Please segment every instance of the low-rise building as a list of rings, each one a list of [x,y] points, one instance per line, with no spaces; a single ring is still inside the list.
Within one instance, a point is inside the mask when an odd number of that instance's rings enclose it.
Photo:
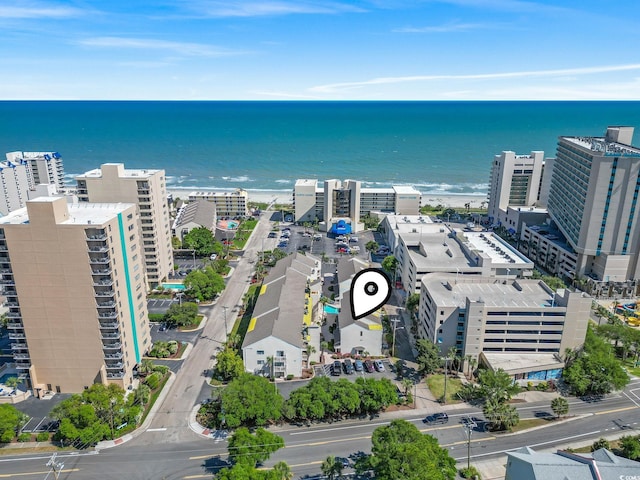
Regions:
[[[547,355],[544,362],[548,363],[549,354],[559,355],[568,348],[573,349],[581,346],[584,342],[592,299],[586,293],[563,290],[555,292],[540,280],[513,279],[509,280],[475,275],[428,274],[422,277],[422,284],[418,318],[418,332],[420,337],[428,339],[437,344],[444,353],[454,346],[462,357],[470,356],[481,361],[481,354],[490,359],[490,364],[496,365],[501,354]],[[540,371],[540,363],[530,358],[530,365],[518,372],[516,378],[528,378],[529,373]],[[552,370],[562,368],[560,365],[547,368]]]
[[[545,452],[537,452],[528,447],[523,447],[517,450],[507,452],[507,460],[505,480],[564,480],[569,479],[592,480],[636,480],[640,471],[640,463],[614,454],[610,451],[603,448],[590,453],[576,453],[559,450],[555,453]]]
[[[197,200],[186,204],[181,207],[174,221],[172,228],[173,235],[183,240],[185,236],[193,229],[203,227],[209,229],[214,235],[216,227],[216,208],[214,203],[202,200]]]
[[[204,200],[214,203],[216,207],[217,216],[221,218],[228,217],[232,218],[237,217],[244,217],[249,215],[248,204],[248,191],[241,189],[237,189],[233,191],[195,191],[190,193],[188,197],[189,201]]]
[[[320,281],[321,268],[320,261],[313,257],[300,254],[293,254],[277,262],[264,280],[242,345],[243,357],[246,371],[261,375],[279,378],[290,376],[300,377],[306,361],[306,349],[311,336],[310,329],[320,329],[319,325],[313,325],[314,308],[318,308],[320,293],[318,286]]]

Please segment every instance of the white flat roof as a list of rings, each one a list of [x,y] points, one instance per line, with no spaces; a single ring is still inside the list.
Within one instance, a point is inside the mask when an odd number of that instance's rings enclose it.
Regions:
[[[242,189],[237,189],[233,191],[194,191],[189,193],[189,197],[210,197],[231,196],[243,196],[248,195],[246,191]]]
[[[112,219],[119,213],[123,212],[134,204],[128,203],[99,203],[82,202],[75,204],[67,204],[69,215],[68,219],[60,224],[100,225]],[[6,216],[0,218],[0,224],[22,224],[30,222],[27,207],[23,207],[10,213]],[[50,203],[58,200],[62,197],[39,197],[29,201],[29,203]]]
[[[490,257],[493,264],[498,264],[502,263],[509,264],[519,267],[527,264],[531,264],[531,261],[519,253],[500,237],[490,232],[461,232],[457,231],[457,235],[462,235],[471,246],[475,250],[481,251]]]
[[[534,371],[538,369],[560,368],[564,367],[564,362],[560,361],[551,353],[538,353],[532,354],[483,352],[482,354],[488,362],[493,370],[502,369],[507,372],[518,370],[523,370]]]
[[[316,186],[317,184],[317,180],[315,179],[297,179],[295,183],[295,186]]]
[[[395,185],[391,188],[398,194],[416,194],[421,195],[421,192],[414,187],[415,186],[401,185]]]

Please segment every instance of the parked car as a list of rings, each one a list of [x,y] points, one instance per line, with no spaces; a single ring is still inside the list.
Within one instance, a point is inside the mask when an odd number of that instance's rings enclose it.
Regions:
[[[367,372],[371,373],[375,371],[374,365],[372,361],[370,360],[366,360],[364,363],[364,367]]]
[[[356,359],[354,362],[354,368],[356,372],[361,372],[364,370],[364,366],[362,360]]]
[[[443,412],[444,413],[437,413],[430,415],[429,415],[423,419],[423,423],[430,424],[443,424],[447,423],[449,419],[448,414]]]
[[[360,240],[359,239],[357,236],[353,236],[349,238],[349,242],[356,243]]]
[[[379,372],[384,372],[385,370],[383,363],[381,360],[375,360],[374,363],[375,370]]]
[[[349,375],[354,373],[354,369],[353,364],[350,359],[345,359],[343,363],[343,365],[345,373]]]
[[[337,360],[333,362],[332,371],[332,375],[335,376],[339,376],[341,375],[342,365],[340,361]]]
[[[277,236],[277,232],[271,232],[268,234],[268,238],[276,238]]]
[[[288,245],[288,243],[282,242],[280,242],[277,246],[277,248],[286,248]]]
[[[217,259],[217,254],[214,253],[210,255],[210,260],[214,261],[215,260]]]

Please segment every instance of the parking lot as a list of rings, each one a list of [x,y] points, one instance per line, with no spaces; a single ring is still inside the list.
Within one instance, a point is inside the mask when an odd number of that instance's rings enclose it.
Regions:
[[[280,231],[277,232],[278,238],[274,240],[277,246],[288,254],[301,250],[319,256],[325,255],[330,258],[339,258],[345,256],[356,256],[360,258],[366,259],[368,255],[365,246],[369,241],[373,240],[373,233],[369,231],[352,235],[352,237],[357,237],[357,241],[350,242],[346,239],[342,242],[336,239],[335,235],[324,232],[316,232],[310,229],[305,229],[304,226],[290,225],[281,225]],[[336,246],[340,244],[358,248],[360,252],[342,253],[336,251]],[[287,241],[281,236],[285,228],[291,229]]]

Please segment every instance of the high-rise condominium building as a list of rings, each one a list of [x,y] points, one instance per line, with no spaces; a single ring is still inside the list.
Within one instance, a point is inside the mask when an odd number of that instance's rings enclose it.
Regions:
[[[233,191],[213,191],[191,192],[188,197],[190,202],[204,200],[215,204],[217,216],[220,218],[225,217],[241,217],[249,215],[248,204],[248,191],[241,189],[237,189]]]
[[[165,170],[125,169],[123,164],[103,164],[100,169],[91,170],[76,178],[78,199],[82,202],[124,202],[135,203],[139,210],[142,244],[148,286],[153,287],[166,279],[173,268],[173,254],[171,240],[171,228],[167,200]]]
[[[640,190],[640,148],[631,146],[634,127],[609,127],[604,137],[590,137],[564,136],[559,138],[548,203],[549,215],[569,244],[577,252],[576,276],[588,276],[599,280],[620,282],[640,278],[640,233],[638,201]]]
[[[7,315],[14,361],[18,369],[24,372],[34,393],[39,396],[46,392],[79,392],[94,383],[115,383],[126,389],[133,381],[133,369],[151,345],[145,297],[143,256],[139,234],[136,206],[130,203],[86,203],[70,204],[62,197],[40,197],[26,203],[26,208],[17,210],[0,219],[0,281],[9,311]]]
[[[518,232],[523,221],[530,223],[533,218],[539,218],[546,215],[546,208],[549,184],[544,182],[544,171],[548,164],[553,164],[552,160],[545,160],[543,151],[534,151],[529,155],[518,155],[511,151],[504,151],[499,155],[495,155],[492,165],[488,198],[488,214],[490,222]]]
[[[55,195],[63,189],[63,166],[61,156],[55,152],[17,152],[6,153],[6,161],[0,163],[0,215],[5,215],[14,210],[24,207],[27,200],[40,196]]]

